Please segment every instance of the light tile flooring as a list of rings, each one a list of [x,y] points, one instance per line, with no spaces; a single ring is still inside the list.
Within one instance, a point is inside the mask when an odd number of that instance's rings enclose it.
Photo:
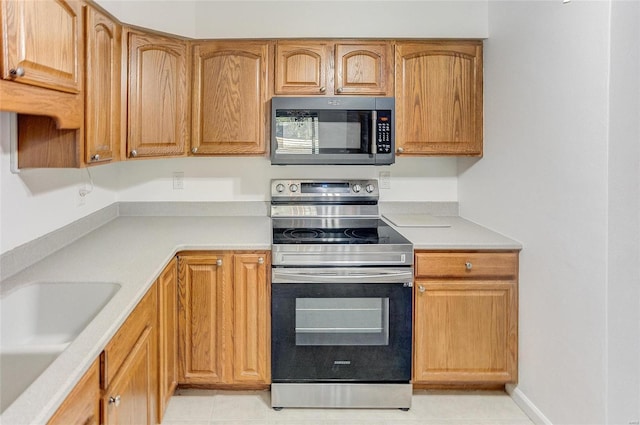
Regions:
[[[266,391],[240,392],[183,389],[179,389],[170,401],[162,425],[351,425],[532,425],[532,423],[507,394],[500,392],[475,391],[467,392],[459,392],[415,391],[412,401],[412,408],[407,412],[394,409],[302,409],[285,408],[279,412],[270,408],[270,393]]]

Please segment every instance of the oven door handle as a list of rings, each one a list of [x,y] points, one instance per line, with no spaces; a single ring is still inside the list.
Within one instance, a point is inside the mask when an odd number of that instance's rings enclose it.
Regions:
[[[272,283],[387,283],[412,284],[413,280],[413,268],[404,268],[400,269],[396,268],[338,268],[333,267],[331,268],[272,268]]]

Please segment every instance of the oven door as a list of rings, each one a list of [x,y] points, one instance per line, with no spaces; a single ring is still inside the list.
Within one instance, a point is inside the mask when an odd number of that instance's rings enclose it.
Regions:
[[[411,372],[412,326],[412,268],[398,268],[274,268],[272,274],[272,379],[274,383],[312,382],[409,382]]]

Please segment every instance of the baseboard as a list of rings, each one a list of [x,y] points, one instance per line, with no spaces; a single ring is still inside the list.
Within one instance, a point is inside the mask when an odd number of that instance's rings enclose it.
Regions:
[[[511,384],[507,384],[505,388],[507,392],[513,400],[534,423],[538,425],[554,425],[520,389]]]

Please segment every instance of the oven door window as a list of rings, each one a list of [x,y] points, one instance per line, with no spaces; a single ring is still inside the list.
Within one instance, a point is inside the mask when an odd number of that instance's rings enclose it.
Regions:
[[[339,345],[355,346],[366,345],[389,345],[389,298],[296,298],[296,316],[295,323],[296,345],[300,346]]]

